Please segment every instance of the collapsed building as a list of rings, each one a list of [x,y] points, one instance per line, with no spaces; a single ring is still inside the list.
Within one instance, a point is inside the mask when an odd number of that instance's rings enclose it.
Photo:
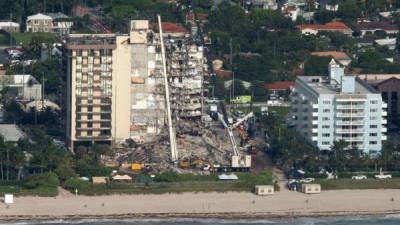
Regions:
[[[160,35],[152,30],[147,20],[135,20],[131,22],[129,34],[120,35],[112,34],[72,34],[68,37],[66,46],[67,52],[67,133],[69,146],[73,149],[80,145],[90,145],[96,143],[117,146],[129,139],[142,144],[158,140],[159,135],[166,135],[166,100]],[[202,114],[202,102],[204,94],[203,83],[208,73],[202,46],[198,44],[183,32],[175,35],[168,34],[164,37],[166,65],[170,95],[169,102],[171,106],[172,117],[175,121],[185,119],[200,121]]]

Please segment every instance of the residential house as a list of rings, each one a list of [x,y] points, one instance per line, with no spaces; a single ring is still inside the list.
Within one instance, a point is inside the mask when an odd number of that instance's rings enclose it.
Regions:
[[[0,30],[3,30],[9,33],[15,33],[20,32],[20,24],[15,22],[7,21],[3,21],[5,22],[0,22]]]
[[[29,32],[52,32],[53,28],[52,18],[51,17],[40,13],[35,15],[29,16],[27,17],[26,26],[26,31]]]
[[[383,31],[387,33],[388,34],[397,34],[399,31],[398,27],[395,25],[385,21],[361,21],[363,22],[358,22],[355,26],[356,29],[361,32],[361,36],[363,37],[364,35],[369,33],[371,34],[375,34],[375,32],[379,31]]]
[[[16,89],[17,91],[18,98],[24,101],[37,100],[43,99],[42,98],[42,87],[41,85],[33,76],[29,75],[3,75],[1,76],[0,77],[0,90],[1,90],[7,87],[7,88]]]
[[[60,35],[66,35],[70,33],[70,30],[73,25],[73,21],[70,21],[69,17],[61,13],[55,13],[43,14],[39,13],[39,14],[28,16],[26,23],[26,31],[29,32],[45,32],[56,33]]]
[[[47,15],[51,17],[52,18],[53,26],[53,31],[51,31],[60,35],[68,35],[70,32],[70,30],[73,25],[73,23],[69,17],[62,13],[58,12],[59,13],[48,13]]]
[[[382,39],[378,39],[374,41],[377,45],[381,46],[385,46],[389,49],[392,50],[396,49],[396,47],[397,39],[395,38],[386,38]]]
[[[352,34],[352,30],[345,24],[341,22],[328,22],[330,23],[322,24],[308,24],[298,25],[297,28],[305,35],[315,35],[319,33],[320,32],[338,32],[351,36]]]
[[[344,52],[332,51],[324,51],[322,52],[312,52],[311,55],[323,57],[331,57],[341,64],[341,65],[345,66],[349,66],[352,61],[350,57]]]
[[[391,124],[397,123],[397,125],[400,125],[400,122],[398,118],[400,118],[400,74],[359,74],[358,77],[368,83],[378,91],[381,93],[383,101],[388,104],[387,105],[388,120],[389,130]]]
[[[256,7],[264,9],[272,10],[276,10],[278,9],[278,5],[276,0],[251,0],[251,4]]]

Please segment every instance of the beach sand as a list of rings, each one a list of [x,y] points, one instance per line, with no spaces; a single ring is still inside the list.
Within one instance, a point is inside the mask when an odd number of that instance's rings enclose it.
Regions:
[[[87,196],[77,196],[69,194],[61,194],[56,198],[40,197],[19,197],[14,199],[14,203],[7,207],[4,203],[0,203],[0,219],[4,220],[11,219],[23,219],[32,218],[43,219],[92,217],[99,218],[156,217],[190,217],[239,218],[261,218],[284,217],[315,216],[370,215],[400,213],[400,190],[340,190],[336,191],[324,191],[320,194],[308,195],[296,192],[283,191],[271,196],[257,196],[251,193],[195,193],[148,195],[116,195],[91,197]]]

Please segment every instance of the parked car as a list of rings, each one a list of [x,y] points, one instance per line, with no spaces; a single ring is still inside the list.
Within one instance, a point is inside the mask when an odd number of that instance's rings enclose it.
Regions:
[[[375,178],[378,179],[391,179],[392,177],[392,175],[388,174],[384,174],[383,173],[375,175]]]
[[[380,173],[376,175],[375,176],[376,179],[391,179],[392,177],[392,175],[390,174],[384,174],[382,170],[382,168],[380,168]]]
[[[301,181],[299,182],[304,183],[310,183],[315,181],[315,179],[313,178],[304,178],[299,180]]]
[[[355,180],[362,180],[367,179],[367,176],[363,175],[355,175],[357,176],[352,176],[352,179]]]

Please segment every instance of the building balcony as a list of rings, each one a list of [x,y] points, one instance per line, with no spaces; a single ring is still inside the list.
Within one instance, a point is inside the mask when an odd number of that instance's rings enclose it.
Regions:
[[[364,121],[345,121],[337,120],[336,123],[336,125],[340,126],[343,125],[363,125],[364,123]]]
[[[382,103],[382,108],[387,108],[387,103],[383,102]]]
[[[313,128],[312,131],[312,133],[318,133],[318,128]]]
[[[318,104],[312,104],[312,108],[315,109],[319,108],[318,107]]]
[[[386,141],[387,140],[387,136],[386,135],[382,135],[381,139],[382,141]]]
[[[358,105],[348,104],[338,104],[337,106],[336,104],[336,109],[364,109],[364,105],[356,104]]]
[[[387,124],[387,120],[386,119],[382,119],[382,124]]]
[[[382,127],[381,130],[381,132],[387,132],[387,128],[386,127]]]
[[[340,134],[345,133],[364,133],[364,129],[336,129],[336,133]]]
[[[312,141],[318,141],[318,137],[316,136],[314,136],[310,139],[312,139]]]
[[[312,123],[312,125],[318,125],[319,121],[318,123],[318,120],[313,120]]]
[[[318,112],[313,112],[312,115],[313,117],[317,117],[318,116]]]
[[[347,142],[363,142],[365,138],[362,136],[358,136],[360,137],[339,137],[335,139],[338,141],[343,140]]]
[[[387,112],[386,111],[382,111],[382,116],[387,116]]]
[[[365,114],[363,113],[338,113],[337,112],[336,117],[347,117],[345,118],[357,117],[361,118],[365,116]]]

